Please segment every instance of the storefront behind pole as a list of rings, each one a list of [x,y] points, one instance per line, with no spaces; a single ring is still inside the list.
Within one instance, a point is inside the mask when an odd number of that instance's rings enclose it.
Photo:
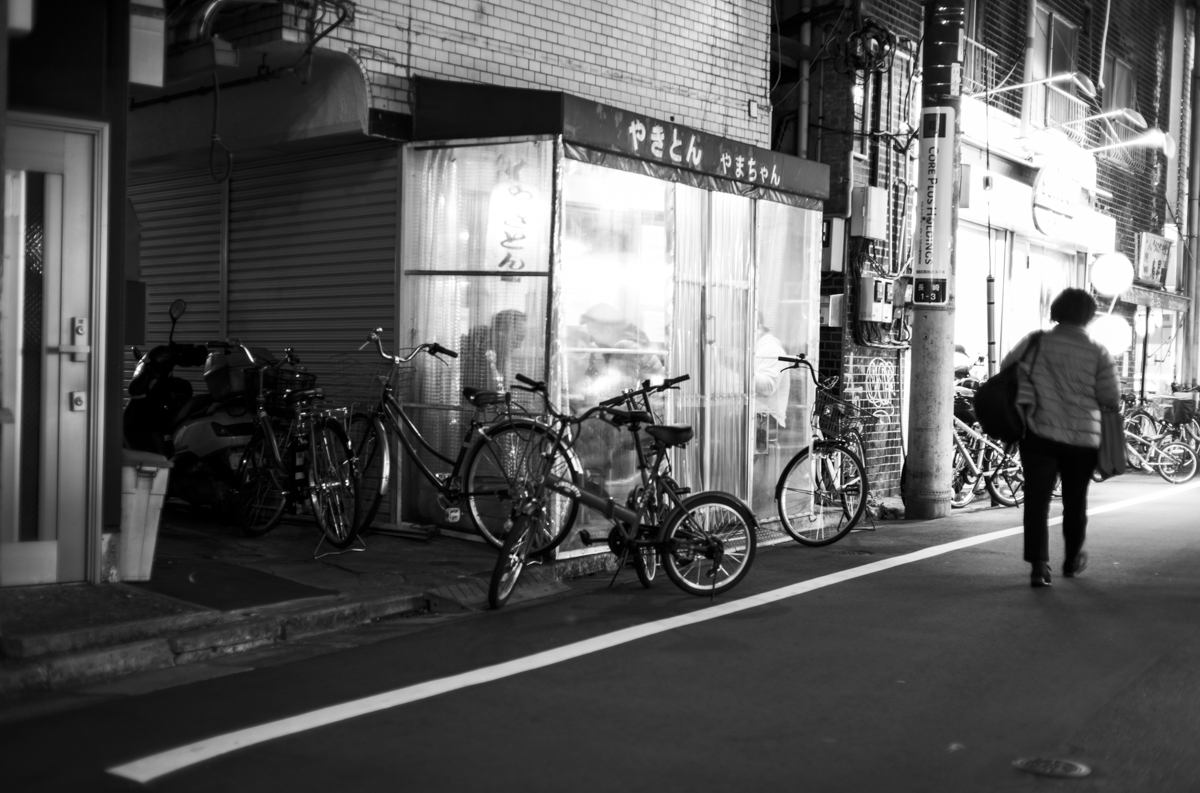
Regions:
[[[510,387],[517,372],[547,382],[558,406],[581,409],[643,380],[687,374],[692,378],[661,406],[662,420],[694,425],[698,438],[674,459],[677,477],[694,489],[725,489],[751,501],[761,517],[768,518],[774,478],[792,451],[809,440],[807,373],[780,375],[777,359],[755,397],[755,349],[787,352],[816,356],[821,209],[828,192],[828,167],[566,94],[417,79],[413,143],[405,147],[402,203],[399,343],[405,347],[433,340],[461,352],[450,365],[427,359],[415,371],[406,399],[420,416],[420,429],[448,450],[462,438],[462,387]],[[636,478],[632,451],[599,423],[577,445],[589,480],[622,501]],[[405,476],[404,517],[467,531],[414,477]]]

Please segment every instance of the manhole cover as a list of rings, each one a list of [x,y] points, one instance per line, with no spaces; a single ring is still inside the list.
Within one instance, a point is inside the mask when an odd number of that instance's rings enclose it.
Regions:
[[[1068,760],[1048,758],[1029,758],[1015,760],[1013,764],[1019,769],[1024,771],[1042,776],[1064,778],[1078,778],[1090,775],[1091,769],[1083,764]]]

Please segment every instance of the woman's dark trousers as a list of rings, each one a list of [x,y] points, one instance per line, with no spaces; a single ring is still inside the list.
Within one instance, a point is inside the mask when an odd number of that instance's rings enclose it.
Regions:
[[[1020,443],[1021,459],[1025,477],[1024,530],[1024,559],[1028,562],[1049,562],[1048,517],[1056,475],[1062,480],[1063,519],[1062,525],[1065,545],[1065,560],[1072,561],[1084,545],[1087,521],[1087,493],[1098,458],[1098,450],[1070,445],[1038,436],[1030,433]]]

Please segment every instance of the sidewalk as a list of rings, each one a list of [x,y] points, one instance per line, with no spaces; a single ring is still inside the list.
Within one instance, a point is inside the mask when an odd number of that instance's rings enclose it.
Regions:
[[[164,509],[151,583],[55,585],[0,589],[0,703],[40,693],[63,691],[131,673],[189,664],[274,643],[404,615],[484,609],[496,551],[484,544],[438,535],[422,540],[372,532],[365,537],[366,551],[335,552],[326,544],[313,556],[321,536],[310,516],[291,517],[263,538],[248,538],[197,509],[173,502]],[[529,567],[509,603],[566,592],[562,579],[594,572],[611,562],[607,554],[555,565]]]

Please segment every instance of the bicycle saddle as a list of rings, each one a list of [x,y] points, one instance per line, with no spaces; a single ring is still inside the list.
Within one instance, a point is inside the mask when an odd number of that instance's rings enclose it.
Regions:
[[[645,428],[648,435],[668,446],[682,446],[691,440],[694,436],[693,427],[686,425],[652,425]]]
[[[496,391],[482,390],[471,387],[463,387],[463,395],[474,407],[483,407],[494,404],[505,402],[508,396],[505,393]]]
[[[616,426],[620,426],[637,423],[638,424],[648,425],[653,422],[653,418],[651,414],[645,411],[626,411],[614,409],[608,409],[605,413],[609,421]]]
[[[286,398],[286,404],[293,405],[302,402],[308,402],[320,400],[324,399],[323,389],[319,388],[311,388],[289,393]]]

